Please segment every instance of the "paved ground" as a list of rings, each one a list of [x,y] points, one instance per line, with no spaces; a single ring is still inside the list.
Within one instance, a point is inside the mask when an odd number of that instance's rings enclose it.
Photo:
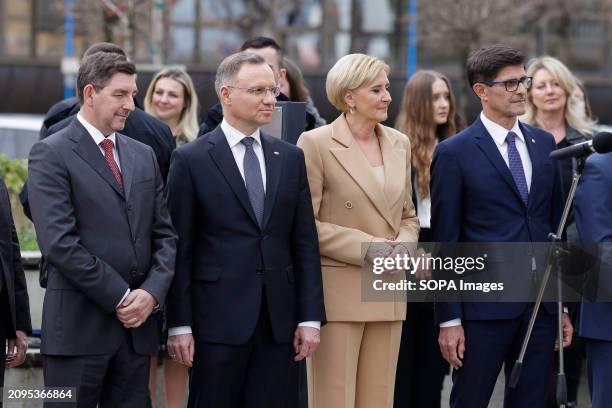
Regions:
[[[582,377],[578,395],[578,408],[591,408],[590,398],[588,392],[588,386],[586,374],[586,367],[583,367],[583,375]],[[488,408],[503,408],[504,376],[502,372],[499,377],[494,391]],[[442,407],[444,408],[449,407],[449,398],[452,385],[452,383],[450,375],[445,378],[445,380],[442,398]]]

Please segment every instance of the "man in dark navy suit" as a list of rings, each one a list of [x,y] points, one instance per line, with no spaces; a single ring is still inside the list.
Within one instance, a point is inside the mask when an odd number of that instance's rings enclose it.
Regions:
[[[476,50],[467,61],[467,74],[472,89],[481,100],[482,112],[470,127],[439,144],[434,153],[431,185],[433,238],[438,242],[546,242],[548,233],[557,229],[563,205],[557,166],[547,157],[555,147],[554,139],[549,133],[519,122],[517,118],[525,112],[526,95],[532,80],[525,75],[523,54],[509,47],[498,45]],[[479,408],[487,406],[501,368],[505,364],[506,384],[519,351],[533,307],[532,303],[456,303],[436,303],[436,317],[440,325],[439,343],[443,356],[454,367],[451,407]],[[555,307],[546,304],[539,312],[524,362],[524,369],[515,389],[506,386],[505,407],[544,407],[547,388],[546,384],[556,337]],[[530,280],[533,267],[531,258],[521,267],[512,266],[517,279]],[[571,325],[564,315],[564,345],[571,341]]]
[[[576,223],[581,241],[585,243],[600,243],[598,259],[594,267],[598,277],[597,286],[604,300],[612,298],[612,153],[592,155],[587,161],[581,181],[577,189],[574,204]],[[612,302],[589,302],[585,300],[582,304],[578,330],[580,336],[584,338],[587,352],[588,377],[593,408],[612,407],[612,393],[610,389],[612,382]]]
[[[234,408],[281,408],[284,404],[292,358],[292,345],[298,361],[312,354],[318,345],[320,324],[325,321],[318,242],[303,153],[299,148],[261,132],[259,128],[271,120],[279,89],[272,70],[260,55],[242,52],[225,59],[218,68],[215,89],[223,107],[224,119],[213,131],[178,149],[173,155],[168,181],[171,217],[179,235],[176,274],[166,302],[169,332],[168,347],[170,356],[191,368],[189,407]]]

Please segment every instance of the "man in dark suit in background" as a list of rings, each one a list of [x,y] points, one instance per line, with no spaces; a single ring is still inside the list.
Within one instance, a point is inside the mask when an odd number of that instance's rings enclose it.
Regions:
[[[31,322],[29,308],[29,302],[25,276],[21,261],[19,244],[12,216],[11,207],[8,191],[3,179],[0,175],[0,389],[3,385],[5,367],[15,367],[24,362],[28,344],[27,342],[26,333],[31,332]],[[0,396],[0,407],[2,402]]]
[[[156,321],[150,315],[164,300],[173,275],[176,246],[176,236],[167,211],[162,176],[151,148],[119,133],[134,108],[133,98],[137,92],[135,66],[119,54],[99,52],[85,58],[79,70],[77,84],[81,109],[68,127],[33,145],[29,159],[29,193],[33,218],[41,251],[48,264],[48,283],[43,306],[42,345],[45,386],[77,388],[77,406],[139,407],[151,405],[148,390],[149,358],[158,351],[159,337]]]
[[[274,39],[266,37],[255,37],[245,41],[241,47],[241,51],[251,52],[261,56],[265,61],[273,70],[278,82],[287,75],[287,69],[282,67],[283,55],[283,51]],[[222,104],[218,103],[210,108],[206,115],[198,133],[198,137],[210,132],[216,128],[221,122],[223,118]],[[304,130],[310,130],[316,127],[316,117],[312,114],[306,111],[306,121]],[[281,93],[276,96],[276,100],[284,102],[291,100],[285,94]]]
[[[473,124],[458,134],[438,144],[433,157],[431,187],[433,240],[437,242],[523,242],[546,242],[548,234],[556,230],[560,219],[563,203],[557,165],[547,156],[556,146],[553,138],[548,132],[520,123],[517,118],[525,112],[526,95],[532,80],[525,75],[523,53],[508,47],[499,45],[476,50],[467,60],[467,73],[470,85],[481,101],[483,111]],[[436,318],[440,325],[439,344],[444,357],[454,368],[450,407],[478,408],[487,406],[501,368],[505,364],[506,382],[505,407],[539,407],[545,404],[548,377],[556,335],[556,305],[547,305],[539,311],[518,384],[513,390],[508,387],[509,376],[519,352],[534,303],[436,303]],[[534,261],[529,256],[524,265],[504,265],[514,271],[515,278],[529,283],[532,279]],[[571,339],[571,323],[564,313],[565,334],[563,342],[566,346]],[[488,264],[495,261],[489,257]]]
[[[579,321],[578,334],[585,339],[589,384],[593,408],[605,408],[612,407],[612,393],[610,389],[612,382],[612,302],[600,301],[612,299],[612,153],[606,154],[595,154],[588,158],[583,175],[577,189],[574,204],[574,211],[577,227],[581,241],[587,244],[599,243],[599,251],[595,269],[597,278],[596,287],[600,294],[599,302],[583,300]]]
[[[320,323],[325,321],[318,243],[303,153],[299,148],[261,132],[258,128],[271,120],[278,88],[273,71],[260,55],[243,52],[227,57],[218,68],[214,87],[226,114],[219,127],[205,137],[183,146],[174,152],[168,182],[171,215],[179,236],[176,272],[166,303],[169,329],[168,353],[178,361],[192,367],[190,383],[189,406],[219,408],[270,408],[283,407],[288,385],[292,342],[298,361],[308,356],[318,347]]]

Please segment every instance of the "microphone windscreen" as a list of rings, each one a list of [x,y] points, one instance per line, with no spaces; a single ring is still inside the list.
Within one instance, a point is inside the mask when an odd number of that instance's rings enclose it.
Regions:
[[[612,151],[612,133],[608,132],[601,132],[593,137],[593,148],[596,152],[601,153],[607,153]]]

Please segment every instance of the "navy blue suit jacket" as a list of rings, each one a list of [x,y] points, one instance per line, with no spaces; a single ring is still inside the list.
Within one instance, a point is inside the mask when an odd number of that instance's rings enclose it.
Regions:
[[[612,292],[612,153],[605,154],[594,154],[588,158],[581,180],[577,188],[574,204],[574,212],[578,231],[582,242],[589,243],[604,243],[600,248],[598,261],[595,265],[598,278],[596,284],[600,291],[605,291],[607,298]],[[612,341],[612,303],[600,302],[596,303],[584,301],[582,305],[578,331],[580,336],[594,339]]]
[[[552,135],[540,129],[520,123],[532,163],[532,177],[528,205],[524,204],[511,174],[494,141],[479,118],[473,124],[456,135],[438,144],[434,153],[431,170],[431,223],[434,242],[548,242],[548,233],[556,231],[563,207],[559,172],[557,164],[547,157],[556,146]],[[458,318],[473,320],[507,319],[517,317],[526,309],[527,303],[449,303],[436,303],[436,318],[439,323]],[[487,263],[496,261],[500,263],[508,262],[500,253],[500,259],[488,259]],[[554,307],[547,305],[547,309],[554,314]],[[527,268],[514,268],[518,273]]]
[[[325,321],[319,248],[303,152],[295,146],[262,133],[261,138],[266,168],[266,193],[262,228],[257,223],[244,182],[222,129],[218,127],[211,132],[181,147],[173,153],[168,181],[170,213],[179,236],[175,277],[166,301],[168,327],[191,326],[196,341],[230,344],[245,344],[257,325],[263,293],[265,293],[275,340],[279,342],[291,342],[297,323],[305,321]]]

